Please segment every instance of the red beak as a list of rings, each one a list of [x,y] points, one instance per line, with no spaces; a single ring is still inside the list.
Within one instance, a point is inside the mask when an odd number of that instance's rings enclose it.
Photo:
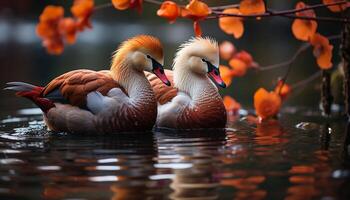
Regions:
[[[162,68],[158,68],[160,67],[156,68],[152,70],[153,72],[162,82],[168,86],[172,85],[171,84],[164,72],[164,69]]]
[[[162,65],[153,58],[151,56],[147,55],[147,58],[151,59],[152,63],[152,71],[162,82],[168,86],[172,85],[171,84],[164,72],[164,69]]]
[[[226,85],[222,79],[220,75],[220,72],[218,67],[216,67],[210,62],[204,59],[203,60],[202,58],[203,62],[207,63],[208,67],[208,73],[219,86],[223,88],[226,88]]]
[[[224,82],[221,77],[218,69],[215,69],[209,72],[208,73],[219,86],[223,88],[226,88],[226,84]]]

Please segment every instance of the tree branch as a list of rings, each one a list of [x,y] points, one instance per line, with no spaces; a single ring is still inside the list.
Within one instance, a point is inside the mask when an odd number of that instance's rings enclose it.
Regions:
[[[290,86],[292,90],[294,90],[298,88],[303,87],[311,82],[316,79],[320,77],[321,73],[321,70],[318,70],[318,71],[309,77],[305,79],[293,84]]]
[[[239,14],[225,13],[218,11],[213,11],[211,12],[215,15],[207,17],[207,19],[219,18],[224,17],[231,17],[250,18],[270,17],[276,16],[285,17],[295,19],[315,20],[316,21],[325,21],[338,22],[349,23],[350,21],[348,18],[342,18],[322,17],[315,17],[301,16],[297,16],[293,14],[286,14],[282,12],[276,12],[270,11],[265,13],[259,14],[253,14],[249,15]]]
[[[302,44],[292,57],[288,60],[283,62],[258,68],[259,71],[265,71],[274,69],[282,67],[289,65],[294,62],[295,59],[303,52],[311,46],[309,43],[306,43]],[[328,37],[327,37],[330,41],[333,40],[340,39],[341,37],[341,35],[333,35]]]

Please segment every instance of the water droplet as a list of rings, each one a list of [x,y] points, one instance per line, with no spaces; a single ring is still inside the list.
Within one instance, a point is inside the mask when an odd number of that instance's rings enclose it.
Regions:
[[[319,129],[320,127],[320,125],[315,123],[309,122],[301,122],[299,123],[298,123],[295,127],[299,129],[306,130],[312,130]]]

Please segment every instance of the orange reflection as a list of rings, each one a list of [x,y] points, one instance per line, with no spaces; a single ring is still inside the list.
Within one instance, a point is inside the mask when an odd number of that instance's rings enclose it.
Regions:
[[[311,185],[296,185],[298,186],[293,186],[289,187],[287,191],[288,195],[285,199],[286,200],[292,200],[311,199],[313,199],[311,198],[319,193],[316,189],[315,186]]]
[[[288,172],[291,174],[299,174],[314,173],[315,171],[314,167],[305,165],[300,165],[296,166],[292,166],[292,167]]]
[[[225,179],[221,180],[220,184],[224,186],[230,186],[235,188],[238,190],[235,196],[235,199],[264,199],[267,193],[265,190],[259,189],[258,188],[259,184],[263,183],[266,179],[266,177],[264,176],[249,176],[251,177],[241,178],[235,178]]]
[[[271,119],[271,120],[264,121],[260,123],[257,123],[256,134],[257,137],[255,139],[256,143],[260,145],[272,145],[277,144],[284,143],[288,141],[286,138],[282,138],[283,133],[284,133],[282,128],[278,121],[276,120]]]

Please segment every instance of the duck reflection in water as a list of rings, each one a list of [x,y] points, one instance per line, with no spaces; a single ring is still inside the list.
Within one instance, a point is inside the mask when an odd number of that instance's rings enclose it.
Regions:
[[[145,199],[149,198],[156,199],[164,199],[167,193],[161,188],[166,188],[163,181],[153,180],[149,178],[155,171],[153,158],[156,157],[156,153],[153,134],[150,132],[141,134],[132,134],[132,133],[99,137],[99,136],[84,137],[76,136],[68,136],[53,138],[50,144],[52,151],[56,151],[57,157],[57,162],[61,167],[61,171],[44,174],[47,179],[42,194],[42,198],[47,199],[82,198],[93,199]],[[62,141],[67,142],[62,145]],[[67,151],[72,153],[65,154]],[[69,140],[65,137],[71,137]]]
[[[173,174],[173,178],[170,186],[173,191],[168,198],[173,199],[219,199],[218,186],[219,188],[219,180],[214,176],[217,172],[218,163],[215,160],[219,153],[218,149],[225,144],[225,130],[208,130],[205,132],[199,131],[183,132],[171,133],[157,132],[156,137],[158,149],[158,155],[157,162],[158,170],[162,171],[165,170],[163,173]]]

